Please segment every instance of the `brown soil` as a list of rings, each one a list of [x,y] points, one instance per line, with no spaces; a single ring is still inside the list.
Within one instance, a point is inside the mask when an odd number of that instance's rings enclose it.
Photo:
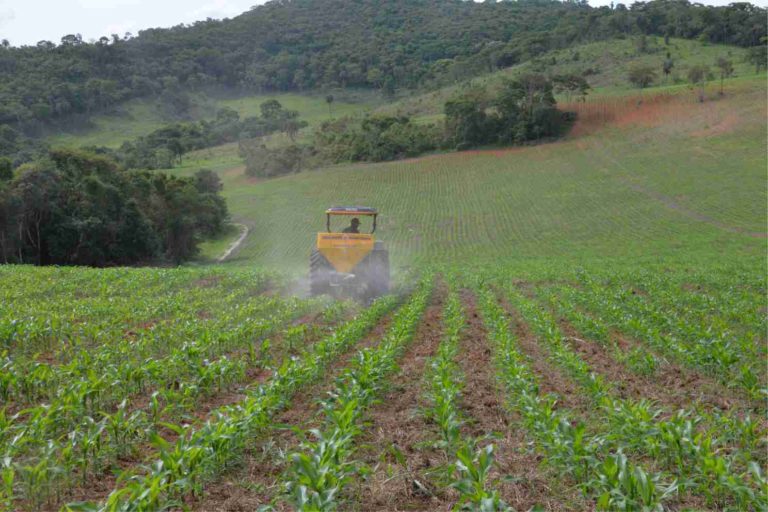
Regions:
[[[359,350],[372,346],[379,342],[386,332],[392,319],[391,313],[377,324],[372,331],[328,369],[322,381],[309,387],[295,396],[287,409],[276,416],[273,425],[284,425],[285,429],[271,431],[268,438],[260,439],[247,449],[243,456],[243,461],[239,468],[220,479],[207,485],[203,498],[194,501],[190,500],[187,505],[190,509],[202,512],[221,512],[252,511],[263,505],[267,504],[281,492],[280,482],[284,466],[280,454],[295,449],[300,440],[291,428],[296,427],[304,429],[318,420],[316,401],[327,394],[333,387],[334,380],[351,361]],[[284,504],[278,504],[278,510],[285,509]]]
[[[498,437],[492,441],[496,448],[496,460],[500,477],[513,477],[505,481],[499,481],[496,486],[505,502],[517,510],[528,510],[535,505],[541,505],[547,510],[586,510],[589,506],[578,493],[545,474],[545,470],[539,467],[542,458],[532,451],[526,440],[525,434],[517,424],[509,421],[514,417],[505,411],[503,400],[503,391],[499,388],[493,373],[493,364],[486,330],[478,313],[475,295],[465,289],[460,295],[466,312],[467,326],[462,338],[462,346],[460,364],[467,383],[463,393],[463,408],[474,421],[470,426],[469,435],[477,437],[494,432]]]
[[[593,341],[583,339],[573,326],[564,319],[559,319],[560,327],[570,345],[593,370],[614,385],[617,396],[637,400],[644,398],[655,401],[672,411],[683,408],[691,409],[695,404],[706,410],[750,410],[754,408],[746,401],[737,397],[713,380],[692,371],[671,363],[660,364],[653,375],[646,376],[635,373],[614,358],[610,348],[606,348]],[[622,351],[629,351],[637,348],[648,349],[641,344],[622,336],[614,335],[613,339]]]
[[[588,397],[581,391],[580,386],[571,379],[563,375],[561,370],[547,361],[546,349],[540,346],[537,337],[531,332],[529,327],[522,319],[517,311],[513,308],[502,294],[500,300],[512,323],[520,351],[529,358],[529,364],[538,381],[540,394],[544,395],[552,393],[558,396],[556,407],[564,407],[573,412],[575,416],[583,420],[590,414],[590,405]]]
[[[455,500],[455,494],[445,487],[438,489],[430,483],[429,470],[447,463],[442,451],[424,445],[437,438],[436,430],[418,410],[428,405],[424,399],[423,379],[427,360],[435,355],[442,336],[442,305],[446,295],[446,288],[441,282],[436,289],[431,303],[426,310],[412,343],[403,357],[399,373],[390,379],[391,387],[378,405],[370,410],[367,418],[370,423],[360,441],[364,447],[358,454],[365,464],[375,469],[359,487],[353,490],[355,503],[346,510],[373,511],[426,510],[449,510]]]

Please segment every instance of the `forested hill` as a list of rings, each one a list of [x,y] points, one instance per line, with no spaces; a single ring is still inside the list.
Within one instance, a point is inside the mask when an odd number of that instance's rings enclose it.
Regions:
[[[184,109],[186,91],[230,87],[246,92],[302,90],[324,87],[369,87],[391,92],[398,88],[424,87],[474,75],[525,61],[548,50],[590,40],[642,33],[673,36],[746,46],[760,45],[766,33],[766,10],[747,3],[736,3],[726,7],[710,7],[679,0],[660,0],[623,6],[592,8],[585,3],[532,0],[477,3],[457,0],[275,0],[232,19],[202,21],[189,26],[141,31],[137,36],[113,37],[89,43],[74,35],[64,36],[58,44],[43,40],[35,46],[15,47],[5,40],[0,48],[0,126],[10,137],[9,126],[32,135],[51,122],[68,121],[109,109],[130,98],[158,95],[169,105]]]

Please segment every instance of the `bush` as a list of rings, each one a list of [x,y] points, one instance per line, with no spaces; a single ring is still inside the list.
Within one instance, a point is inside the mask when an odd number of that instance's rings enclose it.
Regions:
[[[628,75],[628,80],[634,85],[640,88],[645,88],[652,84],[656,78],[656,73],[653,67],[649,65],[638,63],[632,63],[629,68]]]
[[[370,116],[361,121],[345,118],[323,124],[315,137],[315,148],[322,160],[331,162],[362,161],[385,161],[414,156],[437,148],[441,143],[440,131],[435,125],[417,125],[411,122],[409,118],[404,116]]]
[[[125,171],[112,158],[74,150],[55,150],[48,153],[47,157],[21,166],[11,179],[0,182],[0,258],[4,262],[103,266],[130,264],[160,259],[179,263],[195,256],[200,238],[220,233],[228,217],[226,204],[212,184],[211,176],[201,172],[194,178],[181,178],[145,171]]]
[[[519,143],[559,135],[567,124],[567,117],[557,109],[553,93],[553,80],[538,74],[531,74],[505,82],[500,92],[491,99],[484,90],[472,89],[446,102],[445,107],[446,121],[445,125],[446,139],[452,146],[459,150],[482,145],[500,143]]]
[[[247,175],[255,177],[273,177],[300,171],[311,152],[308,147],[296,144],[274,148],[269,148],[259,139],[241,141],[239,145],[239,154],[245,161]]]

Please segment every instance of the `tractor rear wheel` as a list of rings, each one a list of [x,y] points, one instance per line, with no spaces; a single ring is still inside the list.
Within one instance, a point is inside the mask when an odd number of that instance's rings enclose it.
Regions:
[[[330,276],[332,268],[327,260],[317,249],[313,249],[310,258],[310,296],[317,296],[330,293]]]
[[[390,285],[390,271],[388,251],[382,247],[373,249],[369,257],[368,268],[368,297],[375,298],[389,293]]]

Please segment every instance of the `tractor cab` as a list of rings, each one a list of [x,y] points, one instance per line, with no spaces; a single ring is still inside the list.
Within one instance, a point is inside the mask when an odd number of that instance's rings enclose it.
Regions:
[[[312,295],[329,294],[340,297],[373,298],[389,292],[389,266],[388,253],[381,241],[375,240],[374,235],[378,214],[375,208],[360,206],[333,206],[326,210],[326,230],[317,234],[316,245],[310,257],[310,290]]]

